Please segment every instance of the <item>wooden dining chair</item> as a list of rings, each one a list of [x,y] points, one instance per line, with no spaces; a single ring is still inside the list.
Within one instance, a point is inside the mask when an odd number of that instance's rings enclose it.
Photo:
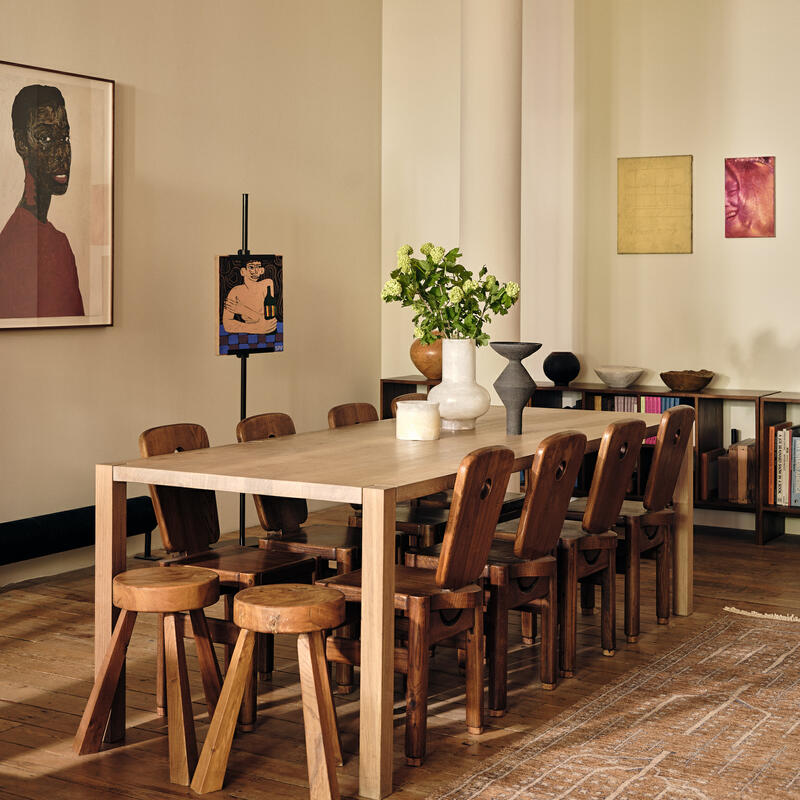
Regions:
[[[640,632],[640,561],[642,556],[654,556],[656,564],[656,615],[658,624],[667,624],[670,616],[670,569],[672,554],[672,532],[675,520],[675,511],[672,505],[678,478],[695,420],[694,408],[684,405],[679,405],[665,411],[662,416],[656,438],[651,465],[642,501],[624,500],[615,526],[618,531],[617,570],[625,574],[624,625],[626,640],[630,643],[636,643]],[[594,585],[588,581],[582,586],[581,605],[585,614],[591,614],[594,606]],[[568,517],[573,519],[582,516],[586,508],[586,498],[580,498],[571,502]]]
[[[352,402],[339,405],[330,409],[328,413],[328,424],[330,429],[340,428],[352,425],[379,421],[378,413],[374,406],[368,403],[358,402]]]
[[[603,433],[585,510],[581,522],[566,520],[559,540],[558,555],[559,577],[559,635],[560,672],[563,677],[574,677],[577,643],[577,621],[576,617],[578,585],[598,579],[601,584],[601,642],[603,655],[613,656],[616,649],[616,557],[617,533],[612,529],[618,517],[627,488],[637,462],[646,426],[642,420],[628,420],[609,424]]]
[[[477,584],[485,566],[514,459],[513,451],[503,447],[487,447],[476,450],[464,457],[458,469],[450,515],[437,569],[421,569],[405,566],[395,566],[394,608],[404,615],[395,621],[394,669],[407,675],[407,690],[405,748],[407,764],[420,766],[425,756],[430,647],[436,643],[462,634],[466,635],[466,716],[468,730],[475,735],[483,731],[483,589]],[[362,597],[362,570],[326,579],[320,582],[345,594],[349,619],[359,617]],[[360,664],[360,642],[334,634],[326,643],[329,661]]]
[[[260,525],[269,534],[259,539],[259,546],[269,551],[301,554],[314,557],[316,561],[316,578],[323,578],[332,574],[328,564],[335,562],[336,566],[334,574],[343,574],[359,567],[361,559],[361,527],[334,525],[303,525],[308,517],[308,507],[305,499],[258,495],[253,496]],[[254,415],[239,422],[236,429],[237,441],[242,442],[256,441],[296,434],[293,419],[288,414],[275,412]],[[335,668],[338,694],[349,694],[353,687],[353,667],[338,663]]]
[[[161,562],[166,568],[180,563],[212,569],[219,577],[221,594],[224,599],[224,620],[208,618],[213,641],[225,644],[225,663],[227,668],[239,631],[233,623],[233,597],[240,589],[266,583],[312,583],[315,564],[313,559],[289,553],[270,552],[259,548],[228,544],[211,548],[219,540],[220,531],[215,492],[211,490],[150,485],[150,492],[164,548],[173,558]],[[209,440],[205,430],[200,424],[181,423],[150,428],[139,436],[139,449],[143,457],[209,448]],[[255,715],[258,672],[269,674],[272,670],[272,637],[263,637],[260,642],[259,669],[252,677],[242,709],[241,728],[250,731],[255,725]],[[163,630],[159,640],[159,668],[157,674],[157,708],[161,714],[164,708]]]
[[[567,431],[547,437],[542,441],[535,456],[517,531],[511,540],[495,539],[489,552],[484,577],[489,599],[485,620],[487,659],[489,670],[489,716],[503,716],[507,706],[508,614],[513,609],[541,615],[540,679],[544,689],[555,689],[557,681],[558,630],[557,625],[557,561],[555,555],[570,499],[585,451],[586,435],[573,431]],[[406,555],[407,565],[428,568],[436,566],[439,556],[440,546]]]

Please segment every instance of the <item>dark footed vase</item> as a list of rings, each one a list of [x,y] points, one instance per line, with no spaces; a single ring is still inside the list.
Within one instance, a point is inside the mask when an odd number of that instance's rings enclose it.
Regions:
[[[548,355],[543,364],[543,371],[548,378],[553,381],[556,386],[566,386],[580,374],[580,363],[578,359],[572,352],[566,351],[557,351]]]
[[[499,354],[508,359],[508,363],[493,385],[506,409],[506,432],[510,435],[518,435],[522,433],[522,411],[536,388],[536,384],[527,371],[521,364],[522,360],[540,349],[541,343],[523,342],[490,342],[491,347]]]

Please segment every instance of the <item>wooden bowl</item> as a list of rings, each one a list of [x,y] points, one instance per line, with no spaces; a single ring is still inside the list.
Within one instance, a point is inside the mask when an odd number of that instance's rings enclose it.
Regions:
[[[660,373],[661,380],[673,391],[688,392],[701,391],[712,379],[715,373],[708,370],[684,370],[682,371],[669,371]]]

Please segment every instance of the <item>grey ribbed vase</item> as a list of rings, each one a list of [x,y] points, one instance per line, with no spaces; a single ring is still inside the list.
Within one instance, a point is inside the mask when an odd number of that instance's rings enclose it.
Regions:
[[[490,342],[491,347],[498,353],[508,359],[508,363],[493,385],[506,409],[506,431],[508,435],[518,435],[522,433],[522,410],[532,395],[536,387],[535,382],[520,362],[541,348],[541,343],[523,342]]]

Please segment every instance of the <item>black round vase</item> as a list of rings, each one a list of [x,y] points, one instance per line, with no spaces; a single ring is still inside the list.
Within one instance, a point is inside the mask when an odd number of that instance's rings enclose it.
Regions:
[[[548,355],[543,364],[543,369],[546,376],[553,381],[556,386],[566,386],[579,375],[581,366],[579,360],[572,352],[566,351],[557,351]]]
[[[508,359],[508,363],[493,385],[506,409],[506,432],[510,435],[518,435],[522,433],[522,410],[535,390],[536,384],[527,371],[522,365],[521,361],[542,347],[540,343],[523,342],[490,342],[491,347],[502,356]]]

